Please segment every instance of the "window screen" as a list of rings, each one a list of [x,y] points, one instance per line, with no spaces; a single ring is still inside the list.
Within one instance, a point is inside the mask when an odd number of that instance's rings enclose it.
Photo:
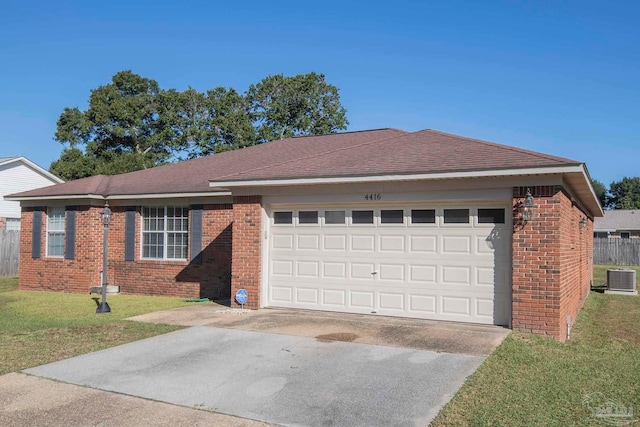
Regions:
[[[292,224],[293,214],[291,211],[283,211],[279,212],[274,212],[274,224]]]
[[[372,210],[353,210],[352,213],[352,224],[373,224],[373,220],[374,216]]]
[[[478,209],[478,223],[505,224],[505,209]]]
[[[418,210],[411,210],[411,220],[412,224],[435,224],[435,209],[422,209]]]
[[[299,211],[298,215],[299,217],[299,223],[302,224],[317,224],[318,222],[318,211]]]
[[[444,223],[469,223],[469,209],[444,209]]]
[[[65,212],[64,208],[59,208],[49,208],[47,211],[47,256],[54,257],[60,257],[64,256],[65,226]]]
[[[404,221],[404,213],[401,209],[399,210],[381,210],[381,224],[402,224]]]

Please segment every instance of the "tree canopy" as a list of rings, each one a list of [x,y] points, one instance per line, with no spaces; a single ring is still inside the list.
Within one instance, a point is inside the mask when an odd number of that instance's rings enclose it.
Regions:
[[[195,158],[297,135],[316,135],[333,133],[347,128],[346,109],[341,105],[338,89],[327,83],[324,75],[313,73],[289,77],[281,74],[268,76],[242,94],[232,88],[216,87],[202,93],[190,87],[183,91],[160,88],[157,82],[127,70],[115,73],[110,83],[91,90],[88,108],[84,112],[77,108],[65,108],[58,119],[55,140],[65,145],[59,159],[51,164],[50,171],[67,181],[97,174],[117,174],[146,168],[187,158]]]
[[[615,209],[640,209],[640,177],[625,177],[620,181],[616,181],[611,183],[609,191],[610,195],[609,202],[610,206]]]

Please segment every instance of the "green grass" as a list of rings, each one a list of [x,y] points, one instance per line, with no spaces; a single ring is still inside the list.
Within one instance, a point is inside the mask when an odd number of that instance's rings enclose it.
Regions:
[[[595,418],[584,400],[590,398],[601,403],[606,399],[633,408],[636,419],[640,419],[640,297],[612,295],[591,292],[574,326],[571,340],[564,344],[530,334],[513,332],[483,364],[433,421],[431,426],[589,426],[606,425],[602,419]],[[606,266],[597,266],[598,274],[603,269],[606,276]]]
[[[107,298],[112,312],[107,314],[95,314],[96,304],[88,295],[22,291],[17,290],[17,278],[0,277],[0,375],[141,339],[182,328],[177,326],[157,325],[124,320],[125,318],[150,312],[190,305],[177,298],[116,295]]]

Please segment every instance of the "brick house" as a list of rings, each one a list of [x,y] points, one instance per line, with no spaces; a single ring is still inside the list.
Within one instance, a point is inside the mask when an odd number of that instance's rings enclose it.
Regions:
[[[117,176],[96,176],[11,196],[22,204],[23,235],[21,242],[20,289],[83,293],[100,282],[102,251],[102,227],[99,215],[107,201],[114,214],[109,230],[108,281],[127,293],[174,296],[228,298],[243,287],[249,293],[248,308],[285,307],[503,325],[565,340],[568,316],[573,323],[589,291],[592,278],[593,219],[603,215],[584,163],[503,145],[427,130],[409,133],[392,128],[318,136],[297,137]],[[526,221],[520,209],[529,191],[535,204],[532,217]]]

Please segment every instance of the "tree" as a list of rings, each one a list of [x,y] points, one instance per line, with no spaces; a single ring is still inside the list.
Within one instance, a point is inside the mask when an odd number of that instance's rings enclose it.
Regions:
[[[162,92],[159,120],[162,140],[177,147],[189,158],[201,157],[220,152],[252,145],[256,143],[255,131],[249,116],[244,98],[233,89],[219,87],[203,93],[198,92],[191,88],[181,93],[173,89]]]
[[[292,77],[287,77],[281,74],[268,76],[256,85],[250,85],[246,95],[250,113],[256,127],[259,142],[265,142],[300,135],[313,135],[333,133],[347,128],[346,110],[341,105],[338,90],[335,86],[327,84],[323,74],[311,73]]]
[[[612,182],[610,186],[610,204],[616,209],[640,209],[640,177],[628,178],[630,177],[625,177],[620,181]]]
[[[151,167],[163,163],[171,156],[171,146],[158,141],[157,135],[158,98],[160,90],[156,81],[142,77],[129,71],[121,71],[114,75],[111,83],[91,91],[88,109],[83,112],[77,108],[65,108],[58,121],[55,140],[70,144],[70,149],[64,149],[60,159],[52,164],[51,168],[56,170],[63,179],[74,179],[99,173],[114,174]],[[82,162],[78,167],[67,165],[72,160]],[[79,145],[85,145],[84,153],[78,149]]]
[[[340,103],[337,87],[326,83],[324,75],[313,73],[288,77],[281,75],[269,76],[242,94],[231,88],[217,87],[202,93],[190,87],[186,91],[162,90],[156,81],[140,76],[129,71],[121,71],[112,76],[112,82],[91,91],[88,110],[65,108],[57,122],[56,140],[66,145],[59,159],[51,164],[50,170],[66,180],[75,179],[97,174],[116,174],[133,171],[187,158],[195,158],[297,135],[312,135],[332,133],[347,127],[346,111]]]
[[[600,201],[602,207],[605,208],[609,205],[609,197],[608,192],[604,184],[598,180],[592,179],[592,185],[597,196]]]

